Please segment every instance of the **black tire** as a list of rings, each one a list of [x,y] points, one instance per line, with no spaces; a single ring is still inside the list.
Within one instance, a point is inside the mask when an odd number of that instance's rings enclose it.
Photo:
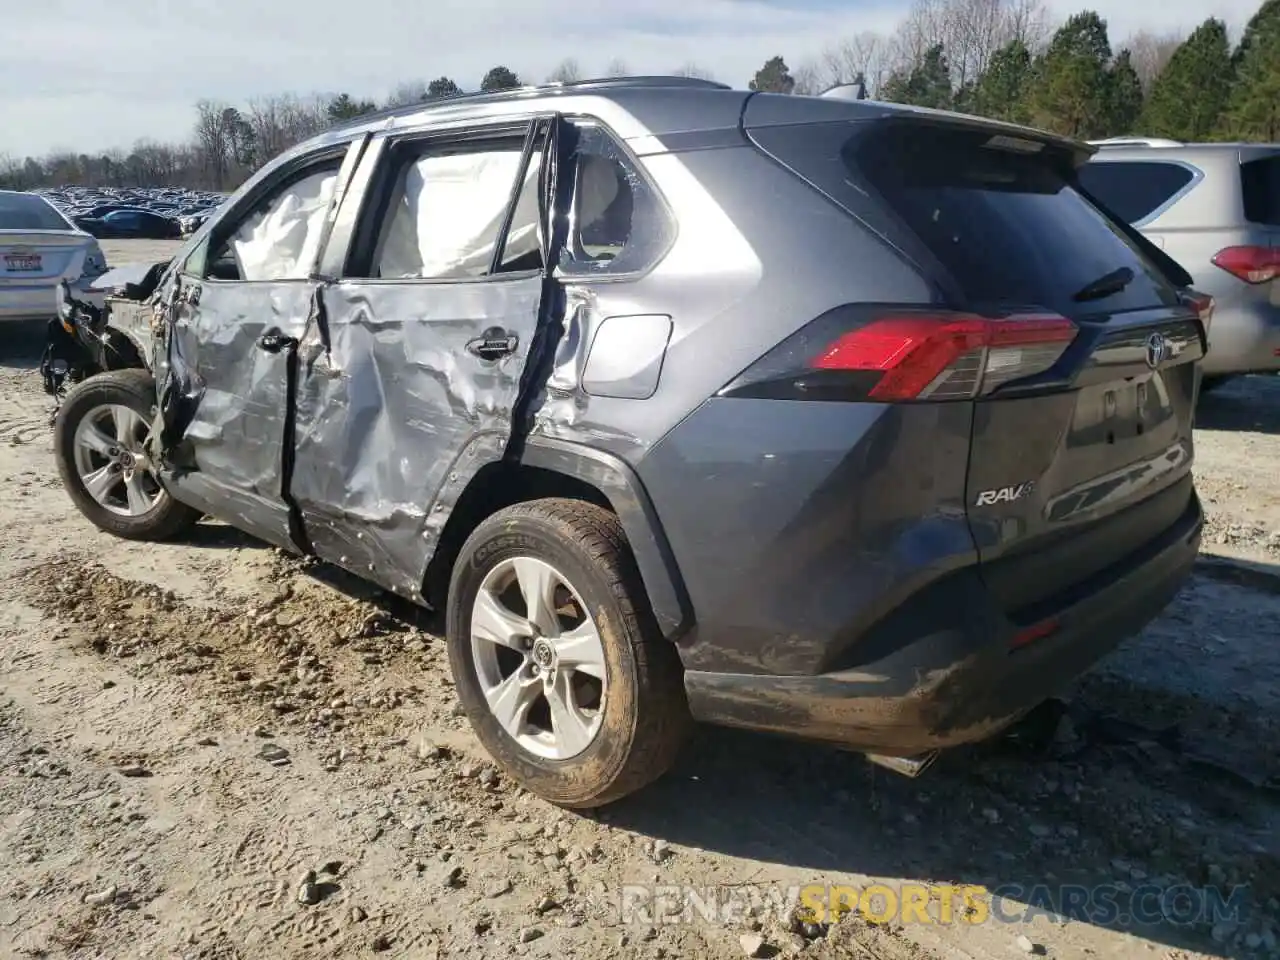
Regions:
[[[617,517],[597,505],[570,499],[541,499],[503,509],[482,522],[464,544],[453,568],[446,613],[448,651],[457,694],[480,741],[509,777],[535,795],[563,807],[583,809],[603,806],[647,785],[668,771],[691,726],[681,667],[676,648],[660,635],[648,606],[640,576]],[[546,759],[522,747],[501,725],[486,703],[471,648],[471,622],[474,603],[486,575],[502,562],[515,557],[531,557],[545,562],[564,574],[594,620],[602,642],[608,690],[598,732],[583,752],[567,760]]]
[[[162,493],[153,508],[134,517],[111,512],[96,501],[86,488],[76,468],[74,446],[76,432],[82,420],[95,408],[105,404],[114,404],[128,407],[149,423],[153,421],[157,410],[154,380],[148,370],[130,369],[94,375],[71,389],[59,409],[54,426],[54,448],[59,473],[63,484],[75,506],[96,527],[124,539],[148,541],[160,541],[170,539],[186,531],[202,517],[200,512],[175,500],[167,493]]]

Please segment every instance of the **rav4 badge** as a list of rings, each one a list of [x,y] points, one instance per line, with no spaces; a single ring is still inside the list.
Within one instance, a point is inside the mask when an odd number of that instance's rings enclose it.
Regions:
[[[979,492],[975,501],[975,506],[987,506],[1005,502],[1013,502],[1021,499],[1031,493],[1034,488],[1034,481],[1027,481],[1023,483]]]

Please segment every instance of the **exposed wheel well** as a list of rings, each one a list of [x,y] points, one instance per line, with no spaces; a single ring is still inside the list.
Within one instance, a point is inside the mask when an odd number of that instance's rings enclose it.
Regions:
[[[106,346],[105,353],[109,365],[108,369],[114,370],[131,369],[146,369],[147,365],[134,342],[131,338],[118,330],[108,327],[105,333]]]
[[[470,482],[452,512],[426,572],[422,593],[433,608],[442,609],[446,601],[453,564],[463,544],[478,525],[495,512],[514,504],[549,497],[569,498],[590,502],[613,512],[609,499],[595,487],[583,480],[552,470],[506,461],[484,466]]]

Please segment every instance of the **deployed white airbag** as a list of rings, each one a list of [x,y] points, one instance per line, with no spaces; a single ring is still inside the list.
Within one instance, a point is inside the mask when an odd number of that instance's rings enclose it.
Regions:
[[[331,169],[300,180],[275,198],[267,211],[252,215],[235,234],[231,244],[241,279],[247,281],[290,279],[305,279],[310,273],[317,255],[324,221],[336,189],[337,173]]]
[[[376,259],[375,277],[439,279],[484,276],[489,268],[497,235],[507,208],[521,158],[520,150],[424,157],[406,169],[399,197],[392,208]],[[523,191],[510,230],[505,260],[537,248],[537,191]],[[525,183],[538,175],[537,163],[530,164]]]

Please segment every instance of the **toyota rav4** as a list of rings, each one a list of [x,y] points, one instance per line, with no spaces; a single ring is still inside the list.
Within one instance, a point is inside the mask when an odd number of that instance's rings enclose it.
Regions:
[[[941,748],[990,737],[1052,694],[1157,614],[1180,588],[1197,555],[1202,517],[1192,478],[1192,420],[1210,305],[1159,249],[1090,197],[1076,175],[1092,148],[1029,128],[855,99],[757,94],[690,79],[638,78],[462,97],[361,118],[291,150],[259,171],[142,289],[153,330],[147,367],[93,375],[69,392],[55,422],[58,464],[71,499],[96,526],[133,539],[173,538],[207,513],[286,550],[313,555],[444,613],[456,692],[482,744],[520,785],[564,806],[597,806],[637,789],[667,770],[692,719],[839,743],[911,772]]]

